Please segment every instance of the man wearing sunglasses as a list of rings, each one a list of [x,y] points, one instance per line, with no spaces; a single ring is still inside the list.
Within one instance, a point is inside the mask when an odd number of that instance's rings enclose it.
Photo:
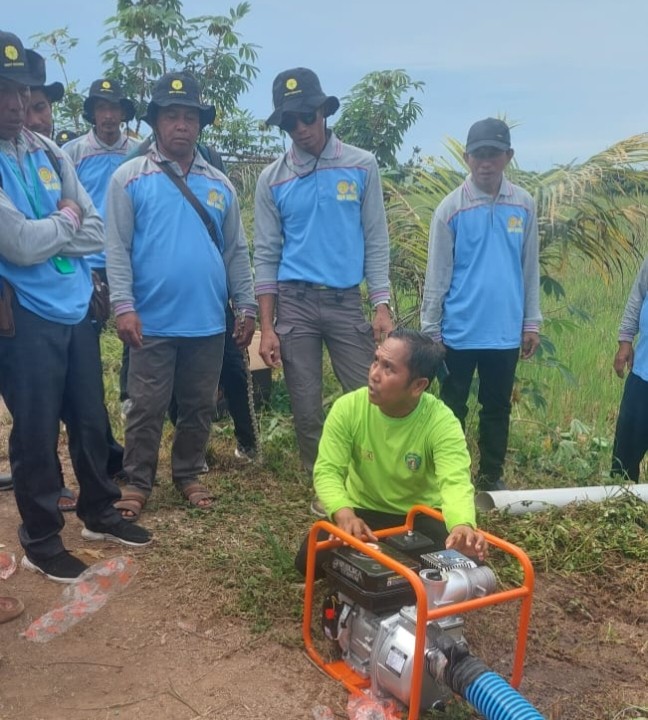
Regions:
[[[372,153],[342,143],[326,125],[326,119],[339,109],[339,99],[323,93],[317,74],[307,68],[294,68],[280,73],[273,82],[274,111],[266,123],[279,126],[293,141],[290,149],[262,172],[257,185],[255,205],[255,276],[261,323],[260,356],[270,368],[282,365],[291,402],[301,459],[308,473],[312,474],[323,423],[322,396],[322,347],[325,343],[336,375],[345,392],[364,386],[377,343],[392,329],[388,275],[389,243],[378,165]],[[374,310],[372,322],[367,322],[363,314],[359,284],[366,279],[369,298]],[[315,514],[324,514],[316,498],[311,508]]]
[[[449,373],[441,388],[441,397],[464,426],[467,413],[467,401],[475,368],[479,378],[479,470],[476,483],[478,489],[488,491],[506,489],[502,477],[508,439],[512,392],[518,358],[529,359],[539,346],[539,325],[541,321],[539,298],[538,230],[535,204],[529,193],[507,180],[503,173],[513,156],[508,125],[499,119],[488,118],[474,123],[469,131],[464,158],[471,173],[461,186],[444,198],[435,211],[430,231],[428,262],[421,315],[422,330],[436,340],[442,340],[446,348],[446,363]]]

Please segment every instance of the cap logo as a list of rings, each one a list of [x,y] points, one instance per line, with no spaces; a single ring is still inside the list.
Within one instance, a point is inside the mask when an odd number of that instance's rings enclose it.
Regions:
[[[111,84],[109,81],[105,80],[104,80],[101,85],[102,89],[107,90],[111,89]]]
[[[292,91],[296,89],[298,84],[296,79],[294,78],[288,78],[285,84],[286,88],[290,91]]]
[[[14,61],[18,58],[19,54],[17,48],[12,45],[7,45],[4,50],[4,53],[7,59]]]
[[[171,82],[171,88],[177,91],[182,90],[183,86],[182,80],[176,79]]]

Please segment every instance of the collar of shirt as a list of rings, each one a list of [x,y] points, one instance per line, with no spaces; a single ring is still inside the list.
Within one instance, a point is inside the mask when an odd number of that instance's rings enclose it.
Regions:
[[[162,154],[157,146],[156,142],[152,142],[147,152],[153,161],[158,162],[165,162],[172,168],[175,173],[182,177],[184,174],[180,166],[177,162],[171,160]],[[194,168],[205,170],[208,168],[208,164],[196,146],[194,149],[194,157],[189,170],[190,173]]]
[[[317,159],[315,156],[299,148],[293,143],[288,153],[290,162],[294,167],[305,167],[314,163]],[[331,130],[327,142],[319,157],[321,159],[333,160],[340,157],[342,150],[342,143]]]
[[[116,143],[109,145],[100,140],[96,134],[95,130],[91,129],[88,134],[89,145],[96,150],[119,150],[125,147],[128,141],[128,137],[124,132],[120,132],[120,136]]]
[[[486,199],[490,202],[492,202],[493,198],[490,194],[479,189],[474,182],[470,174],[466,179],[464,184],[466,192],[471,201]],[[513,194],[513,190],[511,182],[504,175],[497,197],[509,197]]]

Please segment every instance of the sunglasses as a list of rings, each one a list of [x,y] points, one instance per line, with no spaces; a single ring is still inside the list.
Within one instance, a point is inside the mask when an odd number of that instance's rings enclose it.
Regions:
[[[298,121],[305,125],[309,126],[314,124],[319,116],[316,110],[308,113],[292,113],[283,115],[282,120],[279,126],[281,130],[290,133],[296,129]]]

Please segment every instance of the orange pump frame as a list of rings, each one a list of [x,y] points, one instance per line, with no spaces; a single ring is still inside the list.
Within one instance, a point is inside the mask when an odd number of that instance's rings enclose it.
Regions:
[[[406,578],[413,588],[416,598],[417,616],[408,720],[419,720],[427,621],[450,615],[456,615],[515,600],[521,600],[520,606],[517,639],[510,684],[517,689],[521,683],[531,611],[534,582],[534,570],[528,557],[520,548],[493,535],[482,531],[489,544],[516,558],[523,571],[523,581],[520,587],[430,610],[427,609],[427,597],[423,583],[417,574],[389,556],[350,535],[328,521],[321,520],[314,523],[309,534],[307,554],[306,577],[302,634],[306,650],[311,659],[332,678],[340,682],[352,693],[360,695],[370,684],[370,680],[356,673],[342,659],[326,663],[313,644],[311,633],[315,572],[315,557],[317,552],[338,546],[343,542],[361,551],[381,564]],[[413,529],[414,517],[418,514],[425,514],[443,521],[441,513],[427,506],[415,505],[408,513],[404,525],[375,532],[380,539]],[[321,529],[336,538],[317,542],[317,535]]]

